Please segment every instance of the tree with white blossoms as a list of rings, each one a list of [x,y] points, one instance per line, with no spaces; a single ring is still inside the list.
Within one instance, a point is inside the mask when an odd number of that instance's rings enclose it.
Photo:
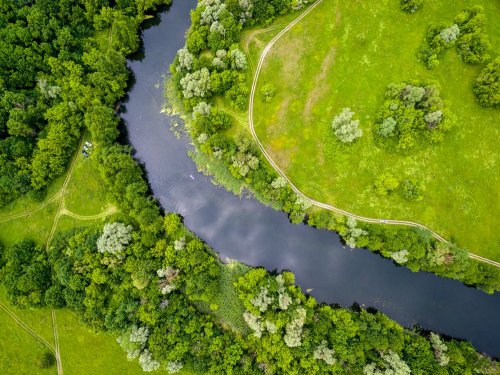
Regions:
[[[197,142],[201,145],[205,143],[208,139],[209,138],[207,134],[205,133],[201,133],[197,138]]]
[[[49,85],[47,80],[45,79],[38,79],[38,84],[40,91],[43,96],[47,98],[54,99],[60,94],[61,90],[60,86],[55,86]]]
[[[255,315],[248,311],[243,312],[243,318],[248,326],[253,332],[254,336],[261,339],[264,328],[261,322],[261,320],[259,316]]]
[[[310,200],[301,195],[297,195],[297,197],[295,203],[296,205],[300,206],[302,210],[306,210],[312,206],[312,204]]]
[[[97,241],[97,248],[99,252],[103,253],[107,253],[111,254],[118,255],[123,251],[130,242],[132,238],[133,227],[119,222],[113,223],[108,223],[104,226],[102,234]]]
[[[199,116],[203,116],[201,117],[207,116],[211,114],[211,109],[212,109],[211,105],[206,103],[206,102],[203,101],[199,103],[193,108],[193,115],[192,113],[193,118],[197,118]]]
[[[227,67],[227,65],[225,61],[227,56],[227,52],[223,49],[221,50],[217,50],[216,55],[213,60],[212,63],[215,67],[222,69],[226,69]]]
[[[182,88],[183,98],[188,99],[195,97],[204,97],[209,93],[210,89],[210,73],[207,68],[203,68],[192,73],[189,73],[180,80],[180,84]]]
[[[211,24],[210,29],[210,33],[213,33],[218,32],[223,38],[226,34],[226,30],[223,24],[218,21],[215,21]]]
[[[222,12],[226,9],[226,5],[220,0],[201,0],[198,6],[204,8],[201,14],[200,25],[210,25],[214,22],[219,20]]]
[[[247,21],[245,20],[251,19],[253,14],[253,6],[254,8],[253,0],[238,0],[238,2],[240,9],[241,10],[239,15],[240,23],[243,24]]]
[[[329,365],[333,365],[336,361],[334,357],[334,349],[329,349],[327,345],[328,344],[326,340],[322,340],[320,344],[315,350],[313,354],[314,359],[318,360],[322,360]]]
[[[352,143],[356,139],[362,136],[363,132],[359,127],[359,120],[354,120],[352,119],[355,113],[348,108],[344,108],[342,112],[333,118],[332,127],[334,131],[335,136],[343,143]]]
[[[145,347],[149,336],[149,330],[146,326],[138,327],[136,325],[134,325],[117,338],[117,341],[124,350],[126,351],[128,359],[132,359],[137,358]]]
[[[174,374],[179,372],[183,367],[183,365],[181,362],[177,361],[168,361],[165,367],[166,371],[170,374]]]
[[[260,290],[259,294],[254,297],[250,302],[256,307],[258,308],[260,312],[265,312],[267,309],[269,305],[273,303],[273,298],[269,295],[269,291],[267,287],[262,287]]]
[[[279,176],[271,182],[271,186],[275,189],[279,189],[284,187],[288,184],[287,183],[286,179],[281,176]]]
[[[244,52],[237,48],[230,50],[231,64],[232,69],[245,70],[247,69],[247,60],[246,56]]]
[[[186,237],[184,236],[179,238],[174,241],[174,250],[179,251],[185,250],[184,249],[186,245]]]
[[[291,6],[292,4],[292,9],[296,10],[300,10],[301,9],[305,6],[315,0],[292,0]]]
[[[460,34],[460,30],[457,24],[453,24],[453,25],[449,27],[444,29],[440,32],[439,37],[447,44],[449,44],[456,41],[459,34]]]
[[[447,366],[450,360],[446,353],[448,349],[446,345],[437,334],[431,332],[430,337],[430,339],[436,360],[440,366]]]
[[[409,254],[408,250],[402,249],[404,250],[402,250],[395,252],[392,253],[391,256],[394,261],[399,264],[405,264],[408,260],[408,254]]]
[[[418,86],[414,86],[409,84],[404,87],[404,88],[401,92],[401,97],[407,107],[414,107],[416,103],[420,102],[423,98],[426,93],[426,91],[424,87]]]
[[[424,120],[430,128],[433,128],[437,126],[442,120],[442,118],[443,114],[441,110],[439,110],[432,112],[428,113],[424,116]]]
[[[347,220],[347,232],[345,238],[346,244],[351,248],[357,247],[356,246],[356,242],[357,238],[363,235],[367,235],[369,233],[357,227],[357,220],[351,217],[350,216]]]
[[[303,326],[305,322],[306,315],[306,311],[303,307],[298,307],[296,311],[296,316],[291,322],[286,325],[286,332],[284,338],[285,344],[289,347],[297,347],[301,346],[301,342],[302,336]]]
[[[180,271],[171,267],[167,267],[164,269],[157,270],[157,274],[159,278],[158,285],[159,290],[165,295],[171,292],[177,288],[174,282],[177,277]]]
[[[189,71],[191,70],[194,60],[194,56],[189,51],[186,47],[185,47],[177,51],[179,64],[178,66],[179,70],[181,68],[187,69]]]
[[[409,367],[399,356],[399,355],[391,350],[390,350],[385,354],[380,355],[384,361],[384,364],[380,367],[373,363],[366,365],[363,369],[363,375],[410,375],[411,371]]]
[[[289,296],[287,292],[283,290],[284,291],[279,291],[278,300],[278,305],[281,310],[287,310],[291,303],[293,302],[291,297]]]
[[[149,350],[145,349],[141,354],[139,358],[139,363],[142,367],[143,371],[148,372],[154,371],[160,368],[160,364],[157,360],[153,359],[152,355],[149,351]]]
[[[379,128],[376,129],[377,133],[384,137],[388,137],[395,133],[394,132],[394,131],[397,125],[397,121],[392,117],[387,117],[389,118],[385,118]]]
[[[266,320],[265,323],[265,327],[268,332],[272,334],[273,334],[277,332],[277,326],[275,324],[268,320]]]
[[[278,285],[278,307],[282,310],[287,310],[290,305],[291,305],[293,301],[292,299],[286,291],[284,284],[284,279],[282,274],[280,274],[276,276],[276,281]]]

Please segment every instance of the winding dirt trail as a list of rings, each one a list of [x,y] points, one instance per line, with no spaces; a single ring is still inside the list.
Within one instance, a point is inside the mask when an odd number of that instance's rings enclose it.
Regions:
[[[5,305],[1,303],[0,304],[0,309],[1,309],[6,313],[22,328],[29,334],[32,336],[42,344],[48,348],[49,350],[55,354],[56,350],[55,347],[42,337],[39,335],[27,325],[11,310]]]
[[[319,0],[308,8],[284,28],[269,42],[262,52],[255,71],[251,88],[248,110],[248,121],[250,130],[253,137],[258,146],[268,161],[280,176],[281,176],[288,182],[295,193],[311,202],[315,206],[350,217],[363,222],[381,224],[398,225],[402,225],[424,229],[428,231],[438,240],[445,243],[450,244],[450,242],[434,231],[422,224],[410,221],[364,217],[347,211],[334,206],[317,201],[301,192],[292,182],[271,157],[259,139],[254,128],[253,111],[256,90],[258,79],[266,57],[273,46],[278,40],[319,5],[325,0]],[[469,257],[482,262],[498,267],[500,267],[500,263],[480,256],[472,253],[468,253]]]
[[[55,353],[57,368],[58,375],[63,375],[63,370],[61,358],[60,354],[59,341],[57,326],[56,321],[56,315],[55,310],[52,310],[52,320],[53,332],[55,348]]]

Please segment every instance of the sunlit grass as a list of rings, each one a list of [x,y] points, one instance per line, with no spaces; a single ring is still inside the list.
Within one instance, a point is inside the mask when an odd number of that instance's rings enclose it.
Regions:
[[[417,61],[416,55],[428,24],[444,20],[450,22],[463,8],[477,4],[483,5],[488,18],[486,30],[495,49],[491,54],[498,54],[500,43],[500,3],[485,0],[448,2],[426,1],[424,7],[412,16],[400,11],[398,2],[352,2],[345,0],[327,0],[281,38],[269,53],[259,79],[254,111],[255,125],[259,138],[278,164],[303,192],[315,199],[364,216],[415,221],[426,225],[457,244],[477,254],[499,260],[499,237],[496,228],[500,225],[498,193],[500,186],[498,178],[498,127],[500,116],[498,109],[484,109],[477,104],[471,86],[482,67],[465,64],[459,60],[453,48],[446,53],[439,68],[430,71]],[[384,97],[385,88],[389,83],[417,79],[437,82],[448,107],[457,118],[456,126],[446,136],[444,142],[406,156],[385,152],[376,147],[373,140],[373,122]],[[423,182],[426,196],[422,202],[407,202],[396,193],[382,199],[374,195],[371,188],[376,177],[388,170],[400,179],[413,178]],[[365,134],[343,154],[332,149],[331,119],[345,107],[351,107]],[[260,100],[259,87],[270,82],[277,86],[277,96],[267,105]],[[255,61],[260,49],[256,44],[250,44],[251,61]]]

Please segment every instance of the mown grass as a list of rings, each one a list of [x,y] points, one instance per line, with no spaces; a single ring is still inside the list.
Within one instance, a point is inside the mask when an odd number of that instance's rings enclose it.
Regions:
[[[58,201],[57,201],[50,204],[44,208],[29,215],[19,218],[0,223],[0,243],[5,246],[9,246],[23,239],[32,239],[38,244],[43,245],[46,241],[53,223],[54,218],[58,207]]]
[[[6,312],[0,309],[0,373],[5,375],[32,374],[56,374],[55,367],[47,369],[40,369],[39,362],[43,354],[49,350],[17,324],[12,319]],[[5,302],[3,298],[1,302]]]
[[[486,31],[493,47],[492,57],[500,52],[500,2],[482,0],[447,2],[428,0],[417,14],[408,15],[399,10],[399,1],[371,2],[352,2],[345,0],[326,0],[280,39],[269,53],[258,82],[257,93],[263,84],[273,83],[278,91],[271,103],[263,103],[257,96],[254,109],[255,125],[258,136],[272,156],[301,191],[315,199],[364,216],[416,221],[425,225],[470,251],[496,260],[500,259],[498,230],[500,206],[497,196],[500,186],[498,172],[498,125],[500,118],[498,109],[485,109],[478,105],[472,92],[472,83],[483,66],[468,65],[459,60],[453,47],[446,53],[437,69],[430,71],[417,61],[416,54],[429,23],[443,21],[450,22],[463,8],[477,4],[483,5],[487,18]],[[443,142],[405,156],[386,152],[376,147],[373,138],[373,124],[387,85],[412,79],[418,79],[438,83],[447,106],[457,118],[456,126],[446,135]],[[396,193],[384,198],[376,196],[372,188],[375,178],[385,172],[390,172],[401,180],[412,178],[423,182],[425,189],[425,199],[419,202],[407,202]],[[365,134],[355,144],[341,151],[335,147],[330,122],[344,107],[350,107],[355,113]],[[250,43],[251,61],[255,61],[262,47]]]
[[[66,189],[65,202],[66,208],[72,212],[82,215],[93,215],[98,214],[106,209],[108,205],[104,183],[97,169],[96,162],[90,158],[86,158],[79,154],[77,163],[74,168],[71,178]]]

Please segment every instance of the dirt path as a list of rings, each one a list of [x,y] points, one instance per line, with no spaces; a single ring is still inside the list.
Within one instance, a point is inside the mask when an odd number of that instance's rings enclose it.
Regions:
[[[80,141],[77,149],[72,159],[71,163],[64,181],[59,192],[61,196],[56,214],[54,217],[53,223],[46,244],[46,249],[48,249],[55,232],[60,215],[61,216],[60,212],[64,207],[64,197],[65,193],[73,172],[79,153],[83,146],[84,138],[83,136]]]
[[[22,328],[29,334],[32,336],[42,344],[48,348],[49,350],[55,354],[56,350],[54,346],[49,343],[49,342],[39,335],[34,331],[27,325],[11,310],[6,306],[4,304],[0,303],[0,309],[1,309],[6,313]]]
[[[57,368],[58,375],[63,375],[63,371],[61,358],[60,354],[59,341],[57,326],[56,321],[56,315],[55,310],[52,310],[52,322],[54,339],[55,349],[55,353]]]
[[[82,215],[76,214],[72,212],[65,208],[65,207],[61,209],[60,213],[60,217],[61,216],[65,215],[76,219],[85,221],[86,220],[95,220],[109,216],[118,212],[120,212],[118,208],[114,206],[109,206],[106,210],[98,214],[92,215]]]
[[[253,79],[250,95],[248,110],[248,121],[251,133],[255,141],[268,161],[280,176],[286,180],[297,195],[301,196],[311,202],[315,206],[350,217],[363,222],[394,225],[402,225],[424,229],[430,232],[436,239],[445,243],[450,244],[450,242],[429,228],[416,222],[385,219],[364,217],[344,210],[334,206],[317,201],[309,197],[300,191],[285,174],[271,157],[260,141],[255,131],[253,119],[253,111],[257,82],[266,57],[269,52],[275,43],[292,28],[305,17],[314,9],[325,0],[319,0],[308,8],[282,30],[269,42],[261,54]],[[482,262],[498,267],[500,267],[500,263],[471,253],[469,253],[469,257]]]
[[[59,190],[58,192],[54,194],[51,198],[35,208],[32,209],[27,211],[4,218],[0,218],[0,223],[9,222],[7,221],[18,219],[32,214],[46,207],[58,199],[61,193]]]

